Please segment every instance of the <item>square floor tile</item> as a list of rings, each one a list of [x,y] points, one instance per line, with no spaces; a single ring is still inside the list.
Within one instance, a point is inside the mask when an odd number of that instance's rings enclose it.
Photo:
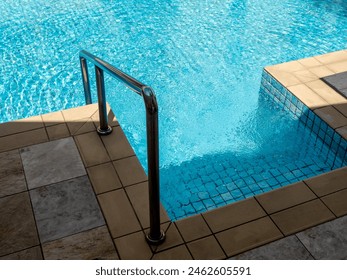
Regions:
[[[72,179],[59,183],[34,189],[30,191],[31,198],[38,229],[41,242],[43,243],[61,238],[105,224],[102,214],[100,210],[95,196],[87,176]]]
[[[117,247],[119,253],[122,260],[150,260],[153,254],[149,246],[146,241],[144,233],[141,231],[133,234],[127,235],[120,238],[115,239],[115,243]]]
[[[192,258],[188,250],[185,245],[182,245],[177,247],[158,253],[157,253],[153,256],[153,260],[192,260]]]
[[[62,259],[69,260],[89,260],[93,259],[106,260],[115,260],[119,259],[115,248],[106,226],[100,227],[70,236],[57,240],[43,244],[43,250],[44,258],[54,260]]]
[[[72,138],[67,138],[45,143],[31,146],[21,149],[21,155],[23,162],[23,166],[29,189],[31,189],[73,178],[86,174],[86,172],[76,146]]]
[[[347,216],[342,217],[315,227],[311,228],[297,234],[296,234],[303,244],[308,249],[315,259],[324,259],[343,260],[347,260]]]
[[[26,192],[5,197],[0,199],[0,207],[1,211],[0,218],[0,256],[7,255],[39,244],[36,227],[28,193]]]
[[[0,256],[0,260],[41,260],[43,259],[41,250],[40,246],[36,246],[34,247],[17,252],[1,257]]]
[[[195,260],[216,260],[225,259],[226,256],[214,236],[210,236],[205,238],[194,241],[187,244],[188,247]]]
[[[20,156],[18,150],[13,150],[15,151],[5,152],[0,154],[0,197],[17,193],[27,190],[24,174],[23,170]]]

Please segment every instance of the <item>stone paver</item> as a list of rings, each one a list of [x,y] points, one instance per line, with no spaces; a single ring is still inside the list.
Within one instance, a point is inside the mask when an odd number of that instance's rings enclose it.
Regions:
[[[21,149],[21,155],[23,162],[23,166],[29,189],[31,189],[69,179],[87,174],[86,172],[75,144],[72,138],[63,139],[28,147]]]
[[[153,258],[151,259],[156,260],[191,260],[192,258],[188,250],[185,245],[182,245],[177,247],[155,254]]]
[[[0,257],[0,260],[41,260],[43,259],[41,250],[40,246],[36,246],[31,248],[16,252],[2,257]]]
[[[147,181],[147,176],[142,167],[137,157],[136,156],[132,156],[130,157],[115,161],[113,163],[123,185],[123,186],[127,186]]]
[[[30,194],[35,215],[40,238],[41,242],[43,243],[64,237],[86,230],[106,224],[104,220],[93,191],[87,176],[83,176],[58,183],[30,190]]]
[[[149,246],[145,241],[145,237],[144,233],[141,231],[119,238],[115,239],[115,243],[117,248],[120,255],[120,258],[124,260],[150,260],[153,255],[153,254]]]
[[[179,230],[184,240],[187,242],[200,238],[207,236],[212,234],[212,233],[204,219],[203,219],[201,215],[195,215],[195,216],[188,218],[179,220],[175,222],[177,227]]]
[[[226,256],[222,249],[218,243],[214,236],[210,236],[191,242],[187,244],[188,248],[192,255],[195,260],[212,260],[216,259],[217,260],[226,258]]]

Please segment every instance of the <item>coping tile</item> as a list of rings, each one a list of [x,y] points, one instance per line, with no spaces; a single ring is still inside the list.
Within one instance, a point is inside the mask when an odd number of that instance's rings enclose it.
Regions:
[[[134,211],[123,189],[108,192],[97,196],[104,215],[113,238],[115,238],[135,232],[141,230],[141,228]]]
[[[40,128],[38,129],[32,130],[11,135],[2,137],[0,137],[0,152],[7,151],[35,144],[46,142],[48,141],[48,137],[45,129],[44,128]]]
[[[136,156],[132,156],[130,157],[115,161],[113,163],[123,185],[123,186],[127,186],[135,184],[142,182],[147,181],[147,176],[142,167],[137,157]]]
[[[341,102],[337,104],[334,104],[334,107],[345,116],[347,117],[347,98],[344,103]]]
[[[192,242],[191,242],[187,244],[188,248],[192,255],[195,260],[219,260],[227,258],[222,249],[214,236],[209,236]]]
[[[21,149],[21,155],[23,163],[23,166],[29,189],[31,189],[65,180],[84,175],[86,174],[86,172],[73,139],[71,138],[72,137],[35,145]]]
[[[102,140],[110,156],[111,160],[116,160],[127,157],[135,155],[135,154],[126,137],[123,131],[120,126],[118,126],[113,128],[113,132],[111,134],[101,137]]]
[[[93,191],[87,176],[83,176],[58,183],[30,190],[30,194],[41,242],[42,243],[58,239],[106,224],[104,220]]]
[[[289,90],[298,98],[305,104],[312,109],[317,108],[323,107],[329,105],[326,101],[304,84],[298,84],[300,85],[289,86],[288,89]]]
[[[145,239],[145,234],[141,231],[122,237],[118,238],[114,240],[119,254],[121,259],[124,260],[150,260],[153,255],[153,254],[150,248]]]
[[[2,257],[0,257],[0,260],[41,260],[43,259],[41,250],[40,246],[34,246],[36,247],[31,247],[31,248],[16,252]]]
[[[328,259],[343,260],[347,259],[347,216],[342,217],[315,227],[311,228],[297,234],[297,236],[307,249],[308,249],[315,259]]]
[[[81,156],[86,167],[87,167],[111,161],[102,142],[99,135],[98,135],[96,131],[95,131],[84,134],[78,135],[74,137],[76,141],[77,146],[81,154]]]
[[[339,217],[347,214],[347,189],[345,189],[332,194],[331,194],[321,198],[322,200],[335,215]]]
[[[347,118],[333,107],[331,106],[327,106],[329,107],[322,108],[315,110],[315,113],[320,117],[330,126],[335,129],[347,125]]]
[[[312,260],[313,258],[307,250],[295,235],[292,235],[262,246],[240,254],[229,259],[231,260]]]
[[[66,123],[71,134],[72,135],[76,135],[83,134],[89,132],[96,132],[96,126],[95,126],[93,121],[89,118],[85,118],[80,120],[70,121]]]
[[[304,69],[306,70],[302,70],[294,72],[293,73],[301,82],[305,83],[311,81],[317,80],[318,78],[318,76],[308,70]]]
[[[313,57],[308,57],[310,58],[306,58],[298,60],[296,61],[298,62],[307,68],[315,67],[323,65],[318,60]]]
[[[115,248],[106,226],[102,226],[60,239],[46,243],[42,245],[43,254],[45,259],[54,260],[117,260],[119,259]]]
[[[347,60],[343,61],[337,62],[336,63],[328,64],[325,66],[334,72],[336,73],[340,73],[343,72],[347,70]]]
[[[229,257],[251,249],[261,245],[265,244],[283,237],[281,233],[269,217],[263,217],[263,218],[256,220],[216,234],[217,239],[226,253]]]
[[[169,222],[165,224],[161,225],[162,230],[164,230],[166,237],[165,242],[157,246],[152,245],[152,250],[156,253],[167,249],[184,243],[184,242],[176,227],[174,223]],[[147,228],[146,232],[147,234],[149,230]]]
[[[347,102],[345,98],[339,94],[337,92],[322,81],[320,80],[317,80],[306,83],[307,86],[329,103],[329,104],[334,105],[341,103]]]
[[[343,189],[347,188],[346,180],[347,174],[347,167],[342,167],[344,168],[337,169],[335,170],[318,176],[305,180],[305,182],[310,188],[317,196],[323,196]]]
[[[98,110],[98,104],[90,104],[84,106],[72,108],[71,109],[63,110],[62,113],[66,122],[68,122],[82,119],[89,118]]]
[[[37,235],[37,231],[28,193],[26,192],[0,198],[0,207],[1,211],[0,220],[0,256],[7,255],[39,244],[39,239]]]
[[[50,126],[49,126],[46,128],[48,136],[51,141],[54,140],[55,140],[68,137],[70,136],[70,133],[65,123],[64,123],[56,125]]]
[[[318,199],[311,201],[282,211],[271,215],[272,219],[285,235],[289,235],[300,231],[313,226],[335,218],[335,217],[327,207]]]
[[[212,233],[207,224],[200,214],[180,220],[179,220],[175,222],[177,227],[181,234],[186,243],[187,242],[200,238],[207,236],[212,234]]]
[[[298,71],[305,70],[305,68],[302,64],[297,61],[288,61],[290,62],[286,62],[270,66],[267,67],[267,68],[272,70],[273,69],[280,71],[289,72],[294,72]]]
[[[192,258],[188,250],[185,245],[182,245],[177,247],[158,253],[155,254],[152,259],[155,260],[192,260]]]
[[[330,70],[330,69],[325,66],[319,66],[315,67],[309,68],[310,73],[311,72],[320,78],[325,76],[334,74],[334,72]]]
[[[266,215],[266,214],[254,198],[250,198],[232,204],[206,212],[202,214],[206,221],[209,226],[214,233],[251,221],[257,219]]]
[[[266,211],[269,214],[285,209],[304,202],[317,198],[315,194],[302,182],[300,182],[284,187],[280,188],[270,192],[262,194],[263,195],[256,196],[256,198]]]
[[[144,183],[137,184],[130,186],[125,189],[131,203],[140,222],[143,228],[146,228],[150,226],[149,213],[149,199],[148,182],[142,182]],[[161,223],[168,222],[170,220],[164,208],[161,203],[160,208],[160,219]]]
[[[18,149],[8,152],[0,153],[0,197],[1,197],[21,192],[26,191],[27,189],[26,183],[22,166],[22,164]]]
[[[277,69],[272,69],[268,67],[266,67],[265,70],[269,73],[282,84],[286,87],[296,85],[301,83],[301,82],[294,74],[286,72],[275,70]]]
[[[44,127],[41,116],[34,116],[32,117],[31,117],[14,121],[3,123],[0,124],[0,137],[19,133],[36,129]]]
[[[43,121],[45,126],[50,126],[60,124],[65,122],[64,118],[61,111],[57,111],[59,112],[54,112],[46,114],[41,115]]]
[[[91,182],[93,187],[96,194],[98,194],[117,189],[122,188],[122,186],[117,174],[112,163],[108,162],[109,163],[106,163],[87,168],[87,171]]]
[[[342,127],[335,130],[338,132],[346,141],[347,139],[347,126]]]
[[[338,51],[325,54],[313,57],[323,64],[330,64],[336,62],[338,62],[342,60],[347,60],[347,54],[345,51],[341,50],[342,51]]]
[[[347,72],[343,72],[341,73],[327,76],[322,78],[323,81],[328,84],[332,87],[336,89],[338,91],[347,88]],[[347,61],[346,62],[347,64]],[[347,69],[347,66],[346,67]]]

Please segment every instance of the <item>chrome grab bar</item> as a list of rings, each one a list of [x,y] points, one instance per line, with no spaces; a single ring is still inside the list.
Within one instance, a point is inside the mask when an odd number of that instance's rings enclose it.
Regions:
[[[147,149],[148,173],[149,202],[150,214],[150,230],[146,237],[147,243],[157,245],[161,243],[165,240],[165,234],[160,227],[160,196],[159,173],[159,151],[158,128],[158,107],[156,97],[151,87],[145,85],[101,59],[82,49],[79,54],[86,104],[91,104],[92,102],[89,79],[87,61],[93,63],[95,67],[98,100],[100,124],[96,131],[101,135],[107,135],[111,133],[112,129],[108,124],[104,80],[104,72],[121,81],[133,91],[142,96],[145,104],[146,110]]]

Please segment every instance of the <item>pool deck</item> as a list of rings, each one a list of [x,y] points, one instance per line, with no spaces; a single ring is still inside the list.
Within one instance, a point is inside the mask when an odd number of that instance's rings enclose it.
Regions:
[[[170,221],[163,208],[161,213],[162,227],[166,232],[167,240],[160,246],[149,246],[145,241],[144,234],[149,228],[147,177],[136,156],[110,108],[108,108],[109,121],[115,131],[111,135],[99,137],[96,131],[98,116],[97,106],[93,104],[85,106],[33,117],[0,125],[0,259],[199,259],[347,259],[347,167],[207,212],[174,222]],[[347,100],[326,84],[319,78],[347,71],[347,50],[267,67],[264,69],[281,83],[346,139],[347,135]]]

